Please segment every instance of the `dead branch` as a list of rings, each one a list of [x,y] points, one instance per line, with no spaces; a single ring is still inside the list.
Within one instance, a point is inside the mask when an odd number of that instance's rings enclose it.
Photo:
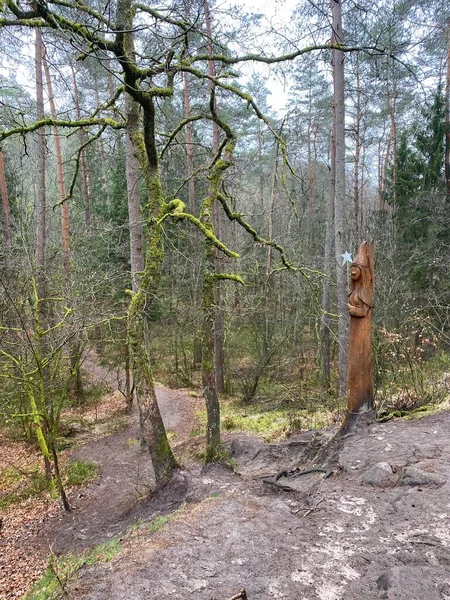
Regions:
[[[238,593],[232,596],[229,600],[248,600],[248,598],[246,592],[244,588],[242,588]],[[213,596],[210,600],[216,600]]]

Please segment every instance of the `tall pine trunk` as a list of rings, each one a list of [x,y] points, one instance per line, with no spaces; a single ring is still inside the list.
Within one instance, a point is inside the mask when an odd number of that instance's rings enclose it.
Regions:
[[[38,295],[41,298],[46,298],[45,254],[46,256],[46,136],[45,127],[40,127],[37,132],[37,146],[36,150],[37,156],[37,170],[36,187],[37,191],[36,206],[36,248],[35,252],[36,270],[36,276]],[[43,120],[45,116],[44,105],[44,93],[42,67],[43,56],[44,50],[41,30],[36,27],[35,34],[35,68],[36,90],[36,102],[37,116],[38,120]]]
[[[10,209],[4,162],[2,150],[0,148],[0,192],[2,200],[3,237],[5,253],[5,263],[6,271],[9,272],[10,268],[9,261],[11,257],[12,245],[12,235],[11,224]]]
[[[67,278],[70,278],[70,250],[69,221],[68,206],[66,198],[66,191],[61,141],[58,129],[55,125],[54,129],[55,153],[57,168],[57,176],[60,201],[61,225],[61,236],[64,271]],[[48,62],[45,56],[45,48],[44,46],[43,63],[47,85],[47,89],[52,119],[57,120],[57,114],[50,71]]]
[[[322,298],[322,353],[323,377],[325,388],[329,391],[331,382],[331,319],[330,315],[331,311],[331,280],[333,272],[334,209],[336,158],[336,149],[334,140],[335,136],[335,118],[333,112],[333,118],[332,133],[330,139],[330,180],[328,201],[327,206],[326,229],[324,247],[324,270],[325,276],[323,281]]]
[[[80,153],[80,163],[82,179],[82,187],[84,206],[84,210],[86,231],[86,235],[89,240],[92,236],[92,218],[90,192],[89,175],[86,152],[85,148],[83,148]],[[70,63],[74,88],[74,97],[77,119],[82,119],[79,94],[76,73],[72,63]],[[86,132],[81,128],[79,130],[79,137],[80,145],[83,147],[87,140]]]
[[[447,61],[445,95],[445,120],[446,124],[445,145],[445,168],[446,188],[447,200],[450,201],[450,19],[447,28],[447,43],[448,47],[447,52]]]
[[[186,172],[188,183],[188,206],[190,214],[196,214],[195,189],[193,149],[193,134],[192,123],[188,122],[185,127],[186,161]],[[197,324],[198,323],[197,316],[202,303],[201,298],[201,290],[194,270],[193,285],[193,297],[195,325],[193,343],[193,365],[194,369],[199,367],[202,362],[202,344],[201,340],[202,336]],[[183,93],[184,107],[184,115],[185,119],[189,119],[191,115],[190,98],[189,74],[185,71],[184,76],[184,89]],[[199,238],[198,233],[195,229],[192,234],[191,240],[192,252],[192,256],[196,255],[199,245]]]
[[[344,88],[344,54],[341,50],[333,49],[333,109],[335,117],[335,174],[334,207],[335,254],[337,275],[336,279],[337,285],[337,311],[339,318],[338,333],[340,394],[345,397],[347,380],[347,360],[349,320],[347,304],[348,285],[346,267],[342,265],[342,255],[345,251],[346,238],[345,233],[345,101]],[[341,5],[341,0],[331,0],[332,20],[332,41],[336,44],[343,44]]]

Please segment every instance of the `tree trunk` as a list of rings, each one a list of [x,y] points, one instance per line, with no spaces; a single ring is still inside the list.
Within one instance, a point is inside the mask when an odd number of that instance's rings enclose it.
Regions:
[[[330,316],[331,310],[331,302],[330,285],[333,268],[333,253],[334,209],[335,181],[335,169],[336,165],[335,154],[336,149],[334,141],[334,125],[335,119],[333,113],[333,119],[332,132],[330,140],[330,184],[327,208],[327,214],[325,240],[324,246],[325,250],[324,255],[324,269],[325,277],[323,281],[322,300],[322,348],[323,376],[325,388],[329,391],[331,380],[331,320]]]
[[[92,238],[92,220],[90,194],[89,176],[86,153],[85,148],[83,148],[80,153],[80,162],[82,178],[82,186],[84,206],[86,233],[88,239]],[[81,112],[76,74],[72,63],[70,63],[74,87],[74,98],[77,116],[77,119],[81,119]],[[82,147],[87,141],[86,133],[81,127],[79,133],[79,139]]]
[[[395,213],[397,206],[397,193],[398,177],[397,154],[397,136],[396,113],[397,87],[394,80],[393,89],[393,93],[391,109],[391,130],[392,152],[392,159],[393,181],[393,207],[392,209]]]
[[[360,140],[361,118],[361,91],[360,84],[359,61],[358,54],[356,60],[356,98],[354,131],[355,135],[354,173],[353,192],[355,233],[357,242],[361,239],[362,231],[361,227],[362,221],[362,208],[360,200]]]
[[[342,254],[346,251],[345,220],[344,208],[345,204],[345,106],[344,83],[344,53],[336,48],[333,52],[333,110],[335,114],[335,170],[334,216],[335,228],[335,249],[337,276],[337,310],[339,318],[339,329],[338,333],[340,392],[341,396],[345,396],[347,381],[347,357],[349,320],[347,308],[347,300],[348,288],[346,267],[342,265]],[[332,14],[332,42],[338,44],[343,44],[341,6],[341,0],[331,0]]]
[[[448,43],[447,58],[446,85],[445,90],[445,119],[446,123],[445,146],[445,167],[446,189],[447,200],[450,201],[450,21],[447,30],[447,45]]]
[[[10,209],[4,164],[2,149],[0,149],[0,191],[2,199],[3,234],[5,253],[5,263],[6,271],[9,272],[9,262],[11,258],[12,244],[12,237],[11,226]]]
[[[215,305],[214,338],[214,357],[215,371],[216,393],[222,393],[224,389],[224,313],[223,315],[220,281],[216,281],[214,288]],[[204,8],[207,36],[207,48],[209,56],[213,54],[211,17],[208,0],[204,0]],[[213,208],[213,215],[214,229],[216,237],[220,238],[221,234],[221,214],[219,206],[215,201]],[[219,147],[219,125],[213,120],[213,132],[212,147],[213,157],[217,154]],[[208,60],[208,75],[212,78],[215,74],[214,60]],[[216,273],[222,270],[220,261],[216,256]],[[213,81],[209,79],[210,90],[214,90],[215,85]],[[217,107],[214,94],[214,109],[217,113]],[[212,251],[217,253],[214,247]]]
[[[273,248],[270,245],[267,250],[264,285],[264,320],[263,343],[263,363],[266,362],[270,351],[271,328],[270,313],[270,301],[273,291],[270,278],[272,267]],[[273,224],[275,201],[275,194],[279,157],[279,143],[277,139],[275,146],[275,158],[272,176],[269,200],[267,227],[267,234],[268,240],[273,240]],[[280,137],[282,132],[283,123],[280,130]]]
[[[156,140],[155,105],[153,96],[142,93],[138,95],[143,115],[142,134],[140,129],[129,126],[127,131],[136,156],[144,176],[147,194],[144,217],[147,227],[146,249],[143,270],[140,277],[140,285],[137,291],[132,292],[128,313],[128,336],[130,351],[130,356],[140,415],[141,437],[141,446],[149,451],[155,476],[155,483],[158,488],[167,481],[176,462],[169,444],[156,397],[153,375],[150,362],[150,349],[147,314],[150,306],[156,295],[160,282],[164,257],[163,230],[160,221],[166,210],[161,183]],[[133,96],[139,87],[137,77],[130,65],[134,52],[131,0],[119,0],[116,17],[118,33],[117,42],[123,46],[123,55],[118,57],[125,74],[126,92]]]
[[[188,207],[191,214],[195,214],[196,207],[195,206],[195,187],[194,172],[193,149],[193,144],[192,123],[188,122],[185,128],[186,156],[186,167],[188,183]],[[184,76],[184,115],[185,119],[189,119],[191,115],[190,102],[189,75],[186,71],[183,76]]]
[[[139,133],[139,106],[137,102],[127,94],[125,102],[127,118],[127,128],[125,144],[126,160],[126,174],[130,239],[130,257],[132,290],[136,293],[140,284],[140,274],[144,268],[143,243],[143,231],[140,202],[139,160],[132,143],[131,138]]]
[[[57,175],[60,200],[61,222],[61,234],[63,257],[64,270],[66,277],[70,277],[70,250],[69,227],[68,204],[67,205],[63,160],[62,153],[61,140],[58,129],[55,125],[54,129],[55,145],[55,153],[57,168]],[[43,52],[43,63],[46,79],[48,95],[52,119],[57,120],[57,114],[52,84],[49,67],[45,55],[45,46]]]
[[[185,128],[186,158],[186,166],[188,185],[188,207],[191,214],[196,215],[195,189],[193,150],[193,146],[192,123],[188,123]],[[202,340],[201,330],[197,330],[197,319],[196,321],[193,342],[193,365],[194,369],[200,366],[202,362]],[[184,74],[184,115],[185,119],[189,119],[191,115],[190,102],[189,75],[186,71]],[[196,276],[193,277],[193,291],[194,313],[196,316],[202,303],[200,296],[201,292],[198,285]],[[199,246],[199,241],[196,229],[192,234],[191,240],[192,248],[192,256],[196,256],[195,255]]]
[[[37,132],[37,195],[36,218],[36,278],[38,291],[38,295],[41,299],[46,297],[45,259],[46,251],[46,138],[45,127],[40,127]],[[40,121],[45,118],[42,68],[42,64],[44,51],[41,30],[36,27],[35,34],[35,67],[36,89],[36,100],[37,117]]]

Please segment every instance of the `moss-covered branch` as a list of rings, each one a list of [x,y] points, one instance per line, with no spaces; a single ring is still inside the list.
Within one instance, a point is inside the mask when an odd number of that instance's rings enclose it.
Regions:
[[[282,266],[277,268],[272,271],[273,273],[278,271],[287,269],[291,271],[300,272],[303,276],[309,280],[311,275],[316,275],[321,277],[325,277],[325,274],[320,271],[294,265],[294,264],[287,260],[286,256],[286,252],[283,246],[272,240],[266,239],[260,236],[254,228],[246,221],[244,219],[240,213],[233,212],[229,206],[226,197],[220,192],[217,197],[223,207],[228,219],[231,221],[235,221],[241,225],[252,237],[254,241],[265,246],[273,247],[279,253]]]
[[[239,275],[230,273],[214,273],[212,276],[214,280],[226,280],[235,282],[245,286],[245,282]]]
[[[181,29],[185,32],[191,29],[192,25],[188,21],[177,19],[167,16],[156,10],[144,4],[140,3],[135,3],[134,8],[150,15],[157,20],[163,22],[173,25]]]
[[[308,46],[283,55],[270,57],[265,55],[252,53],[235,57],[223,54],[200,54],[196,55],[191,58],[192,63],[199,62],[204,62],[208,60],[213,60],[224,64],[231,65],[246,62],[259,62],[267,64],[274,64],[291,61],[303,55],[316,51],[331,50],[335,49],[344,52],[356,52],[361,51],[370,52],[383,55],[384,51],[376,46],[348,46],[337,44],[327,44],[316,44]]]
[[[70,2],[66,0],[49,0],[49,3],[55,5],[73,9],[81,11],[86,14],[97,19],[98,22],[103,24],[110,28],[110,29],[114,29],[114,24],[112,24],[110,19],[103,14],[90,7],[82,0],[78,0],[74,3]]]
[[[0,142],[9,137],[16,135],[24,135],[35,131],[43,127],[50,126],[55,127],[76,128],[100,126],[109,127],[116,129],[122,129],[126,126],[124,122],[116,121],[108,117],[100,118],[87,118],[76,120],[72,120],[54,119],[50,117],[47,117],[28,125],[19,126],[5,131],[0,131]]]
[[[200,219],[189,213],[177,211],[168,212],[159,222],[160,223],[168,217],[172,217],[178,219],[184,219],[189,221],[195,225],[200,231],[215,247],[226,255],[232,258],[239,258],[239,254],[231,250],[216,237],[211,229],[206,226],[202,223]]]
[[[160,153],[160,158],[162,158],[165,153],[172,142],[180,131],[186,126],[190,123],[203,119],[210,119],[211,117],[204,115],[193,115],[181,121],[178,125],[168,136],[166,143]]]
[[[62,199],[57,203],[52,206],[53,210],[68,200],[72,198],[79,172],[81,164],[81,156],[85,148],[89,146],[92,142],[100,138],[107,126],[102,126],[99,130],[95,135],[91,137],[78,148],[76,152],[75,167],[72,177],[70,186],[68,194]]]

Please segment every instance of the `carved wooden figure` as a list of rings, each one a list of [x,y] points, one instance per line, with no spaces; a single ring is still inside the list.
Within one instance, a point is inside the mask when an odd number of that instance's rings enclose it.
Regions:
[[[374,417],[372,350],[372,319],[374,272],[374,240],[368,244],[365,240],[361,245],[357,255],[350,267],[351,283],[348,304],[350,319],[348,365],[347,412],[342,428],[345,434],[356,422],[361,414]]]

